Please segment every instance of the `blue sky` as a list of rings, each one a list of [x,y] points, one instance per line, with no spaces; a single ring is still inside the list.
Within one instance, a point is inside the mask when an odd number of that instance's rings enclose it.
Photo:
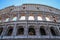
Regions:
[[[9,6],[13,5],[17,6],[18,5],[27,4],[25,3],[37,4],[42,4],[54,7],[60,9],[60,0],[0,0],[0,9],[2,9]]]

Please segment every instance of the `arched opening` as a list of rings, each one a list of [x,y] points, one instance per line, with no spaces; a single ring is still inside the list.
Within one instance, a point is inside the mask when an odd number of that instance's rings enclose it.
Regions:
[[[47,21],[51,21],[49,17],[45,17]]]
[[[27,18],[25,16],[21,16],[19,20],[25,20]]]
[[[17,30],[17,35],[23,35],[24,33],[24,28],[22,26],[20,29],[20,25]]]
[[[0,28],[0,36],[3,30],[3,28]]]
[[[38,15],[37,20],[42,20],[42,18],[43,17],[39,16]]]
[[[53,36],[56,36],[57,35],[53,27],[50,27],[50,30]]]
[[[10,18],[8,14],[5,14],[4,18],[5,17],[3,21],[6,22],[8,22]]]
[[[44,30],[43,25],[40,29],[40,30],[41,35],[46,35],[45,28]]]
[[[11,21],[17,21],[17,14],[16,13],[12,13],[12,17]]]
[[[11,36],[13,31],[13,27],[8,27],[8,29],[7,36]]]
[[[29,15],[28,20],[34,20],[34,16],[30,16]]]
[[[20,16],[19,20],[26,20],[26,16],[25,13],[21,13],[23,14],[20,14]]]
[[[16,21],[17,19],[16,15],[15,17],[13,17],[12,21]]]
[[[29,28],[28,33],[30,35],[36,35],[35,32],[34,28]]]
[[[9,20],[9,18],[7,18],[6,17],[5,22],[8,22]]]
[[[28,20],[35,20],[34,15],[31,13],[28,18]]]

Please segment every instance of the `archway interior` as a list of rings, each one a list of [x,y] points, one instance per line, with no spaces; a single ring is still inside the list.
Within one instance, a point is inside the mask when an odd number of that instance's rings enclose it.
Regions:
[[[18,28],[17,31],[17,35],[23,35],[24,33],[24,28],[22,27],[23,28]]]
[[[11,36],[13,31],[13,27],[9,27],[8,30],[7,35],[10,36]]]
[[[41,27],[40,30],[41,35],[46,35],[45,29]]]
[[[53,36],[56,36],[57,35],[53,27],[50,27],[50,30]]]
[[[29,28],[28,33],[30,35],[35,35],[35,31],[34,28]]]

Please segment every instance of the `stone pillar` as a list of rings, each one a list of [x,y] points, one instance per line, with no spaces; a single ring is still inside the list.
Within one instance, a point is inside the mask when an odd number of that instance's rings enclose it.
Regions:
[[[10,13],[10,17],[9,21],[11,21],[13,17],[12,13],[11,15]]]
[[[43,12],[43,16],[42,17],[43,21],[47,20],[45,18],[45,12]]]
[[[16,28],[17,25],[15,24],[13,28],[12,36],[16,36],[17,29]]]
[[[17,15],[17,20],[19,20],[19,12]]]
[[[35,31],[36,31],[36,35],[39,36],[40,36],[39,28],[36,28]]]
[[[39,37],[40,35],[40,26],[38,24],[38,22],[37,22],[35,30],[36,32],[36,36]]]
[[[36,22],[37,20],[37,14],[34,14],[34,18]]]
[[[48,25],[45,30],[46,30],[47,35],[50,36],[52,35],[50,29]]]
[[[25,14],[26,18],[26,24],[24,28],[24,35],[27,36],[28,34],[28,18],[29,16],[28,15],[29,13],[25,11],[26,15]]]
[[[60,35],[60,30],[58,25],[57,29],[58,31],[58,35]]]
[[[3,31],[1,35],[4,36],[6,35],[8,30],[7,31],[7,27],[6,24],[3,28]]]
[[[55,31],[58,37],[60,35],[59,28],[58,26],[55,26]]]
[[[28,28],[26,26],[24,29],[24,35],[27,36],[28,36]]]
[[[28,20],[29,14],[26,13],[26,22]]]
[[[17,20],[19,20],[20,14],[18,12]]]

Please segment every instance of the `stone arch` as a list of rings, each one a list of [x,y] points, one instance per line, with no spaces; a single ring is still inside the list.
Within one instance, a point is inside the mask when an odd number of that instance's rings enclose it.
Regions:
[[[34,14],[32,13],[30,14],[29,15],[28,20],[35,20]]]
[[[4,27],[0,27],[0,36],[2,34],[3,28]]]
[[[28,30],[28,34],[31,35],[36,35],[35,28],[34,30],[34,26],[29,26]]]
[[[17,35],[23,35],[24,34],[24,30],[23,26],[18,26],[17,31]]]
[[[11,36],[13,31],[13,27],[11,26],[8,27],[7,36]]]
[[[46,30],[45,32],[44,26],[40,26],[40,30],[39,30],[41,35],[46,35]]]
[[[25,13],[21,13],[20,15],[19,13],[19,20],[26,20],[26,16]]]
[[[50,27],[50,30],[53,36],[56,36],[57,35],[55,27]]]

